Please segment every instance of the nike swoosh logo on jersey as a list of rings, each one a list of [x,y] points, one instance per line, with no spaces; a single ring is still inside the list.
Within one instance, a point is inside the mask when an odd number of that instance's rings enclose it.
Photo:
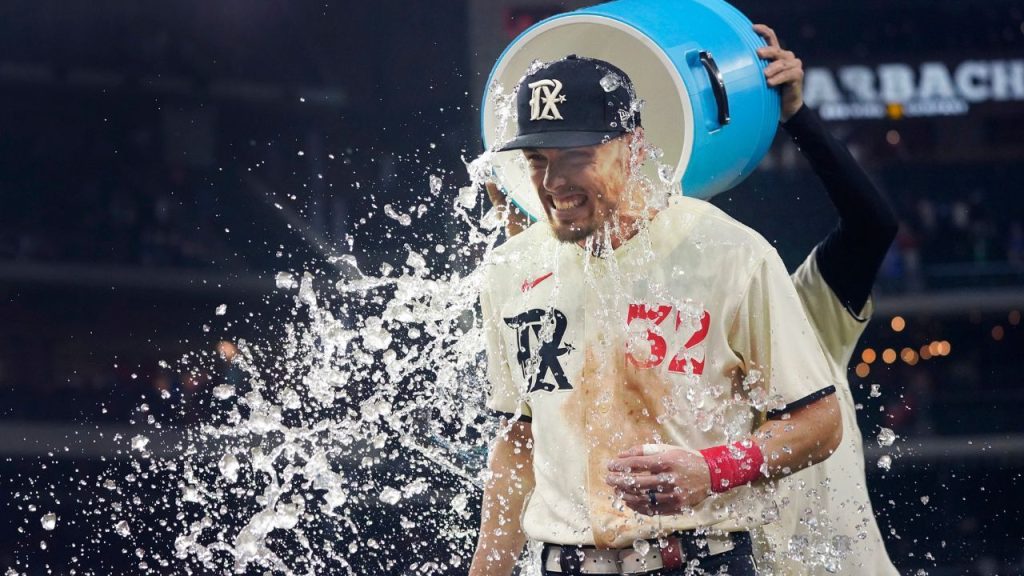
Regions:
[[[543,281],[552,276],[554,272],[550,272],[537,278],[532,281],[525,279],[521,287],[521,291],[524,293],[530,290],[535,287]]]

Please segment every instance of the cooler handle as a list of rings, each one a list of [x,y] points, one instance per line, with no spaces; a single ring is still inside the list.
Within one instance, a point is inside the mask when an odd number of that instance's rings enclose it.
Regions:
[[[730,121],[729,104],[724,79],[712,55],[709,51],[703,50],[699,52],[699,58],[707,73],[716,103],[718,112],[718,121],[721,126],[727,125]]]

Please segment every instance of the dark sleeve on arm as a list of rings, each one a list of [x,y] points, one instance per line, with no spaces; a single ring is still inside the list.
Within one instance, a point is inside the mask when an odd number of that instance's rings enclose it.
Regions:
[[[772,420],[780,419],[785,415],[810,404],[820,399],[833,394],[836,392],[836,388],[833,384],[826,387],[791,403],[779,409],[772,410],[767,413],[767,419]]]
[[[895,214],[885,198],[854,159],[845,146],[829,133],[816,113],[804,105],[800,110],[783,125],[824,185],[832,202],[839,214],[839,223],[817,246],[816,259],[823,278],[843,304],[855,315],[862,310],[867,301],[878,270],[896,234],[898,225]]]

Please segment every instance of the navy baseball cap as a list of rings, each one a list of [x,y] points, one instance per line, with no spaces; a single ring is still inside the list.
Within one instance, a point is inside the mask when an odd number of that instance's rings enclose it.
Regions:
[[[630,79],[622,70],[603,60],[569,55],[564,59],[532,66],[532,70],[521,80],[517,89],[517,136],[497,150],[504,151],[528,148],[570,148],[596,145],[630,132],[640,124],[640,115],[634,104],[636,96]]]

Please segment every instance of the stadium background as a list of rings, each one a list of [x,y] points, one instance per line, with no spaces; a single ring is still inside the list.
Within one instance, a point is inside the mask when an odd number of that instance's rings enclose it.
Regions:
[[[44,534],[29,499],[72,517],[81,480],[114,459],[114,433],[129,437],[141,398],[154,404],[162,389],[194,397],[193,410],[160,415],[169,425],[190,426],[206,418],[200,399],[223,373],[182,378],[157,363],[197,349],[230,353],[231,339],[203,329],[221,303],[271,315],[275,272],[323,263],[326,246],[343,253],[349,239],[363,268],[372,268],[419,241],[408,228],[396,231],[380,216],[360,222],[377,202],[409,207],[426,187],[429,174],[441,175],[449,187],[468,182],[461,159],[478,153],[477,111],[482,84],[501,47],[536,20],[586,3],[513,0],[314,2],[218,0],[72,2],[9,0],[0,6],[0,569],[32,549],[37,573],[62,573],[74,550],[62,545],[40,552],[39,540],[75,537]],[[876,313],[849,368],[867,444],[872,497],[891,556],[902,571],[933,574],[1024,574],[1019,484],[1024,466],[1021,310],[1024,306],[1024,200],[1020,175],[1024,145],[1024,78],[1011,68],[1004,88],[956,105],[953,113],[925,116],[887,106],[882,118],[845,117],[840,106],[828,125],[851,149],[895,205],[903,226],[878,280]],[[844,67],[944,65],[952,74],[963,62],[1019,62],[1024,50],[1024,6],[1009,0],[738,1],[734,3],[754,21],[768,23],[808,66],[839,78]],[[834,211],[797,151],[781,136],[757,173],[714,202],[775,242],[792,267],[834,225]],[[131,558],[111,547],[109,573],[133,573]],[[873,439],[881,425],[900,435],[894,450],[882,451]],[[895,456],[888,473],[874,464],[883,452]],[[440,216],[429,223],[442,233],[447,223]]]

